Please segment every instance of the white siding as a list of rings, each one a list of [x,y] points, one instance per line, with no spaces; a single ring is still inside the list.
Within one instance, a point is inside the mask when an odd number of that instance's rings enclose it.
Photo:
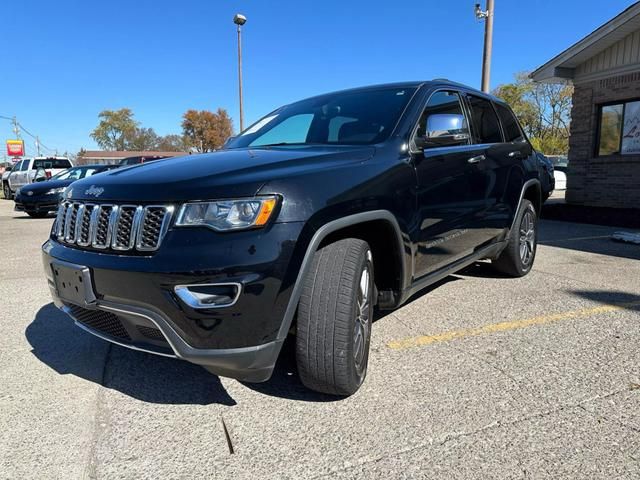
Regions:
[[[640,29],[628,35],[598,54],[590,58],[578,66],[575,70],[575,79],[578,80],[584,77],[595,75],[612,70],[616,70],[637,65],[640,70]]]

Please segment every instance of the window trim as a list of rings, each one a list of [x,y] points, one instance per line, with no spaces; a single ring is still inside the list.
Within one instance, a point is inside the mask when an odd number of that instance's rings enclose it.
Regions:
[[[471,121],[470,128],[473,132],[472,136],[474,141],[473,140],[473,144],[478,145],[494,145],[502,143],[511,143],[506,141],[506,137],[504,131],[501,120],[498,114],[493,100],[489,98],[472,93],[465,92],[465,94],[470,115]],[[475,128],[473,120],[473,109],[471,104],[470,97],[474,97],[486,101],[490,104],[493,111],[496,117],[502,141],[500,142],[482,142],[476,141],[475,134]]]
[[[640,97],[634,97],[629,99],[610,101],[596,104],[597,113],[596,118],[596,129],[595,146],[593,154],[594,158],[609,158],[607,157],[621,158],[637,156],[640,156],[640,153],[626,154],[622,154],[622,146],[624,125],[627,103],[640,102]],[[618,147],[618,153],[613,153],[600,156],[601,134],[602,112],[604,107],[614,106],[616,105],[622,105],[623,108],[622,113],[622,129],[620,132],[620,139]]]
[[[503,133],[503,143],[530,143],[529,139],[523,129],[517,116],[513,110],[508,103],[504,102],[493,101],[494,107],[498,116],[501,126]],[[515,141],[511,140],[507,140],[506,129],[500,116],[498,112],[498,105],[506,109],[515,120],[518,129],[522,138],[522,142]]]

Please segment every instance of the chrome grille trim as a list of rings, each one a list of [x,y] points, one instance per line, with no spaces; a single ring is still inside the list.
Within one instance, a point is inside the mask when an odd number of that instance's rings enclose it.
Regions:
[[[77,203],[71,203],[67,209],[65,218],[64,235],[64,241],[68,243],[75,243],[76,227],[78,210],[80,205]]]
[[[170,205],[134,205],[100,204],[79,202],[63,201],[59,207],[53,231],[53,235],[62,243],[71,244],[81,247],[119,252],[135,250],[146,252],[154,251],[158,249],[169,227],[174,211],[174,207]]]
[[[135,220],[138,213],[144,207],[133,205],[121,205],[119,208],[117,213],[112,237],[111,248],[115,250],[124,251],[132,249],[134,247],[136,238],[136,225]]]
[[[174,211],[174,206],[154,205],[149,205],[144,208],[144,212],[141,218],[136,238],[136,249],[140,251],[153,251],[158,248],[167,230]]]

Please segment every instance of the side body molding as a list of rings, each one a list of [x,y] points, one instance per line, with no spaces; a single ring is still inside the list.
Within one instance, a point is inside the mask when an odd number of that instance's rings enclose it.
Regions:
[[[284,341],[289,331],[295,314],[302,289],[302,283],[310,268],[313,257],[323,239],[333,232],[341,229],[347,227],[370,221],[381,220],[387,221],[392,225],[395,232],[399,257],[397,261],[401,262],[402,274],[401,273],[402,282],[405,283],[405,265],[403,255],[404,250],[401,231],[398,223],[394,215],[387,210],[374,210],[372,211],[358,213],[334,220],[324,225],[317,230],[313,236],[308,246],[305,254],[281,325],[277,337],[277,341]],[[408,286],[403,284],[402,291]]]

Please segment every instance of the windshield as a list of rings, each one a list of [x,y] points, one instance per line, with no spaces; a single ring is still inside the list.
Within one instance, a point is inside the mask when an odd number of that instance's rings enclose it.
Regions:
[[[74,167],[59,173],[51,178],[51,180],[76,180],[84,178],[93,175],[99,169],[94,167]]]
[[[364,145],[382,142],[388,138],[416,89],[412,88],[385,87],[377,89],[341,92],[308,99],[285,106],[264,117],[243,132],[237,137],[230,140],[224,148],[232,148],[291,145]]]

